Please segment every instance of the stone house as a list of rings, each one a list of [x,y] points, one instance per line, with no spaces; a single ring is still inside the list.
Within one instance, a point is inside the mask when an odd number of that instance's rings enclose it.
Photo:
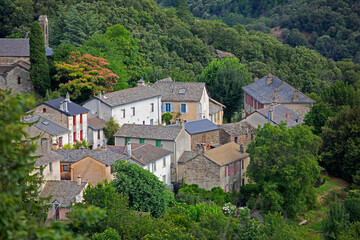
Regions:
[[[125,146],[107,146],[107,149],[116,153],[123,154],[130,156],[132,161],[145,169],[146,169],[153,173],[161,181],[167,185],[171,185],[171,160],[172,152],[163,148],[160,148],[150,144],[133,143],[129,143]]]
[[[124,155],[118,154],[111,151],[100,149],[93,150],[79,149],[61,149],[56,152],[63,156],[60,161],[60,168],[61,180],[71,180],[73,181],[79,176],[87,182],[90,182],[94,187],[98,182],[102,182],[106,178],[110,183],[114,178],[111,166],[117,161],[115,160],[127,159],[128,157]]]
[[[128,123],[154,125],[161,124],[161,95],[154,89],[148,86],[143,85],[142,81],[140,86],[109,93],[105,94],[101,93],[97,96],[83,104],[84,107],[90,110],[91,114],[98,116],[102,120],[109,121],[112,116],[115,121],[121,125]]]
[[[115,145],[126,145],[129,143],[144,143],[154,145],[154,146],[163,148],[172,152],[171,160],[171,164],[172,178],[171,182],[177,182],[177,169],[178,165],[177,162],[183,153],[191,150],[191,137],[185,129],[185,125],[184,123],[179,126],[146,125],[128,124],[124,124],[114,136],[115,138]]]
[[[209,150],[196,152],[195,151],[185,152],[179,161],[181,168],[181,179],[184,179],[184,182],[188,184],[196,184],[201,188],[208,190],[210,190],[214,187],[221,187],[226,192],[239,191],[240,187],[248,183],[248,179],[246,175],[246,170],[250,160],[249,155],[245,152],[241,145],[235,144],[233,141],[226,144]]]
[[[88,140],[88,146],[92,149],[93,149],[106,146],[106,142],[107,140],[104,133],[104,128],[106,124],[106,122],[96,116],[92,116],[91,118],[88,118],[88,130],[87,134]]]
[[[246,122],[241,121],[241,122],[222,124],[220,127],[219,136],[219,140],[220,144],[225,144],[229,142],[233,142],[239,144],[243,144],[244,148],[246,149],[248,145],[254,138],[254,134],[256,130],[257,129]]]
[[[244,119],[240,122],[245,122],[252,126],[252,127],[257,128],[258,126],[262,126],[267,123],[269,123],[272,125],[276,125],[280,124],[281,121],[286,122],[287,127],[290,128],[299,124],[300,124],[301,115],[284,106],[285,105],[281,105],[277,104],[279,105],[271,105],[270,107],[259,109],[249,115]]]
[[[310,109],[310,108],[315,101],[311,99],[288,84],[284,82],[270,74],[260,79],[249,85],[242,88],[245,92],[244,97],[244,105],[245,117],[249,116],[249,115],[257,110],[270,107],[270,105],[274,103],[283,105],[285,107],[295,112],[300,115],[300,122],[302,124],[303,118]]]
[[[87,141],[87,131],[88,127],[87,120],[89,110],[71,101],[67,93],[66,99],[60,98],[43,102],[38,105],[30,111],[35,116],[41,116],[45,118],[50,120],[66,129],[70,130],[69,143],[73,144],[77,141]]]
[[[209,116],[211,121],[217,125],[219,125],[223,124],[223,117],[225,105],[222,104],[211,98],[209,98]]]
[[[86,182],[82,182],[80,177],[77,181],[59,181],[51,180],[46,182],[44,187],[39,196],[45,198],[45,197],[52,196],[48,204],[50,206],[47,218],[47,222],[51,220],[60,221],[68,220],[67,219],[66,213],[70,211],[72,203],[81,202],[83,201],[83,193],[86,188],[89,184]]]
[[[162,108],[161,109],[163,114],[168,112],[172,114],[175,121],[177,117],[185,121],[192,121],[206,118],[209,119],[209,97],[204,82],[174,82],[171,78],[168,78],[157,81],[151,86],[158,91],[161,95]]]
[[[24,94],[28,93],[32,93],[34,90],[32,82],[30,78],[30,64],[26,62],[19,60],[21,61],[16,62],[11,65],[5,66],[1,66],[0,64],[0,89],[12,89],[12,92],[16,94],[19,93]]]

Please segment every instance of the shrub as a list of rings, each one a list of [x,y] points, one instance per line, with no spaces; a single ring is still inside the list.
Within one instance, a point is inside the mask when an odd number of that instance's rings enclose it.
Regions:
[[[324,235],[325,239],[330,240],[337,240],[341,230],[345,229],[348,226],[349,222],[349,215],[346,211],[345,207],[337,202],[332,202],[329,207],[329,212],[327,216],[323,219],[323,223]]]
[[[360,239],[360,222],[354,222],[345,230],[343,230],[340,234],[338,239],[341,240],[356,240]]]
[[[344,200],[344,205],[346,209],[349,214],[350,220],[352,222],[356,221],[360,221],[360,198],[348,198]]]

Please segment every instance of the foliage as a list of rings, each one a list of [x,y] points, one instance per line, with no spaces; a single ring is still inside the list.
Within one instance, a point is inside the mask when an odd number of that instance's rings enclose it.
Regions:
[[[360,121],[360,107],[351,108],[349,107],[344,107],[336,116],[330,119],[323,128],[323,131],[321,135],[323,142],[321,149],[321,157],[325,167],[332,175],[340,177],[349,182],[352,182],[352,178],[360,168],[360,155],[358,154],[360,145],[360,129],[359,125]]]
[[[61,94],[59,92],[55,91],[52,92],[49,88],[47,91],[46,89],[46,93],[44,98],[43,101],[47,101],[59,98],[61,97]]]
[[[251,81],[251,75],[247,70],[244,64],[240,64],[239,60],[235,58],[224,58],[226,59],[214,60],[203,70],[203,72],[197,77],[197,81],[201,82],[205,82],[210,95],[211,96],[219,101],[226,106],[224,115],[227,120],[230,121],[232,115],[236,112],[240,110],[243,104],[243,100],[244,98],[243,94],[242,87],[248,85]]]
[[[360,222],[360,198],[352,198],[354,197],[345,199],[344,204],[344,206],[346,210],[349,214],[349,220],[352,222],[356,221]]]
[[[329,117],[333,117],[335,114],[330,103],[324,102],[321,101],[316,103],[312,106],[310,111],[305,115],[304,120],[305,124],[309,126],[312,126],[313,128],[312,130],[314,134],[318,135],[320,134],[322,130],[321,129],[325,124]]]
[[[324,102],[331,104],[332,108],[336,111],[340,110],[342,106],[348,106],[352,107],[359,106],[360,104],[360,89],[356,89],[351,85],[345,82],[341,82],[337,81],[331,86],[325,89],[321,96]]]
[[[340,232],[340,234],[338,238],[340,240],[356,240],[360,238],[360,222],[355,222],[351,224],[350,225],[350,226]]]
[[[104,133],[107,139],[107,144],[110,145],[115,145],[115,141],[114,134],[120,129],[120,125],[117,123],[115,121],[113,117],[111,117],[109,121],[106,124],[104,128]]]
[[[174,229],[158,231],[155,231],[154,233],[146,235],[143,239],[146,240],[194,240],[194,239],[190,234],[186,233],[184,233],[177,228]]]
[[[50,83],[49,68],[47,62],[44,40],[40,24],[38,22],[34,22],[31,27],[31,32],[29,41],[30,47],[30,77],[34,87],[40,95],[45,96],[46,90],[50,88]]]
[[[264,225],[260,239],[297,239],[297,234],[291,229],[289,225],[286,224],[283,217],[280,213],[276,212],[272,213],[269,213],[264,216]]]
[[[165,185],[153,174],[147,170],[135,164],[124,161],[119,161],[113,165],[116,173],[115,178],[112,183],[115,188],[117,192],[122,193],[129,198],[129,202],[130,206],[139,211],[150,212],[154,217],[159,217],[168,209],[170,205],[174,200],[173,194],[167,194],[168,190],[165,189]]]
[[[86,140],[82,140],[84,141],[76,141],[73,145],[73,149],[79,149],[83,148],[85,149],[89,149],[88,145]]]
[[[171,120],[173,117],[171,113],[164,113],[162,116],[162,122],[165,122],[168,126],[170,124]]]
[[[96,233],[90,238],[93,240],[121,240],[121,239],[117,231],[111,228],[107,228],[103,233]]]
[[[64,95],[68,92],[71,94],[72,98],[75,102],[82,102],[91,98],[91,96],[99,91],[111,91],[116,83],[118,76],[108,69],[107,68],[109,64],[106,60],[100,57],[95,57],[89,54],[81,55],[79,51],[70,52],[70,55],[65,62],[55,62],[55,67],[57,71],[55,78],[60,82],[59,91]]]
[[[338,237],[341,231],[347,227],[349,223],[349,214],[346,212],[345,207],[337,202],[332,202],[329,207],[330,207],[328,215],[323,219],[323,223],[324,235],[325,239],[330,240],[334,239],[334,240],[338,239]]]
[[[319,176],[320,168],[317,161],[316,153],[321,143],[321,139],[312,133],[309,127],[301,125],[288,129],[285,123],[281,123],[278,127],[267,124],[257,130],[255,140],[250,143],[247,151],[250,155],[251,160],[247,170],[248,176],[255,181],[259,188],[260,196],[267,209],[274,211],[281,211],[287,214],[291,217],[295,216],[298,212],[307,210],[315,205],[315,193],[314,184]]]

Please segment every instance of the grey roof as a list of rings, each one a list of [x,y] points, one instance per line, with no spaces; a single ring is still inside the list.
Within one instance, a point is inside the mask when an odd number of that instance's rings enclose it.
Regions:
[[[52,150],[49,149],[49,150],[42,148],[38,148],[35,153],[31,154],[32,156],[36,157],[35,167],[43,166],[53,162],[60,161],[60,160],[62,156],[56,152]]]
[[[83,159],[86,157],[91,157],[109,166],[113,165],[118,159],[126,159],[129,157],[128,156],[120,154],[115,153],[111,151],[99,149],[94,150],[82,149],[58,149],[60,150],[56,150],[56,152],[62,155],[60,162],[67,163],[74,163]]]
[[[292,127],[299,124],[300,120],[300,115],[282,105],[277,105],[273,107],[273,117],[272,121],[276,124],[280,124],[281,121],[283,121],[287,123],[287,127]],[[266,118],[268,118],[268,111],[269,113],[271,107],[267,107],[269,108],[265,108],[257,110],[257,112],[258,112]],[[288,118],[287,116],[288,113]]]
[[[152,85],[157,91],[161,93],[162,97],[162,102],[167,101],[173,101],[196,102],[200,101],[204,91],[205,87],[205,82],[173,82],[170,77],[166,79],[160,80],[156,82]]]
[[[223,109],[222,108],[221,106],[210,101],[209,102],[209,114],[211,115],[215,113],[219,112]]]
[[[53,136],[57,136],[70,133],[71,131],[57,124],[52,121],[45,118],[41,116],[37,116],[27,119],[25,119],[24,122],[29,123],[33,123],[37,121],[39,121],[33,125],[42,131],[47,133]]]
[[[264,77],[249,85],[242,88],[243,90],[258,101],[263,104],[269,104],[275,101],[275,90],[278,90],[278,99],[277,103],[295,103],[293,104],[302,103],[310,103],[308,104],[314,103],[314,101],[302,93],[298,91],[298,101],[293,101],[294,92],[297,90],[285,82],[282,81],[270,74],[269,75],[272,79],[272,83],[267,86],[266,81],[267,76]]]
[[[178,161],[178,163],[184,163],[196,157],[199,153],[198,151],[185,151],[182,155]]]
[[[231,136],[237,136],[250,134],[256,131],[256,129],[247,123],[245,122],[238,122],[234,123],[223,124],[219,127],[222,129],[228,134]]]
[[[139,86],[137,87],[131,88],[118,91],[105,94],[105,98],[103,95],[100,99],[98,95],[95,98],[100,100],[111,107],[130,103],[159,96],[161,96],[162,95],[153,88],[148,86]]]
[[[46,101],[38,105],[44,104],[49,106],[63,113],[68,116],[71,116],[85,113],[89,112],[89,110],[73,102],[68,102],[68,111],[60,110],[60,103],[65,101],[65,98],[62,97],[57,99]]]
[[[187,132],[191,135],[217,130],[219,129],[219,127],[208,119],[202,119],[198,120],[190,121],[185,122],[185,128]],[[170,126],[179,126],[176,124],[172,125]]]
[[[147,165],[151,163],[169,155],[173,153],[172,152],[168,150],[154,146],[155,145],[145,144],[136,143],[132,143],[130,144],[131,148],[131,154],[135,161],[136,162],[143,166]],[[111,151],[118,153],[126,154],[126,146],[107,146],[107,148]]]
[[[44,188],[40,194],[40,197],[47,197],[51,195],[53,196],[49,202],[51,203],[56,200],[60,202],[61,203],[61,207],[69,207],[71,203],[72,202],[76,202],[76,196],[78,195],[84,190],[88,183],[86,182],[82,182],[79,186],[76,181],[59,181],[51,180],[46,182]]]
[[[30,50],[29,39],[18,39],[4,38],[0,38],[0,57],[30,57]],[[50,56],[53,54],[53,50],[48,46],[45,46],[46,50],[46,56]]]
[[[94,130],[99,130],[104,129],[105,125],[106,125],[106,121],[105,121],[101,119],[96,116],[92,118],[88,118],[87,124],[89,125],[87,126]]]
[[[179,133],[180,129],[176,126],[149,125],[133,124],[124,124],[118,131],[118,132],[113,136],[118,137],[141,138],[146,139],[169,140],[172,141],[176,139]]]

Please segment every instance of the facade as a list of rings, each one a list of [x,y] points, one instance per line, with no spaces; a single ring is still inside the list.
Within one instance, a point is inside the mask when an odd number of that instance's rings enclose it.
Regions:
[[[246,149],[248,145],[254,138],[254,134],[256,130],[257,129],[244,121],[239,122],[224,124],[220,125],[219,138],[220,144],[225,144],[229,142],[233,142],[237,144],[243,144],[244,148]]]
[[[133,162],[146,169],[153,173],[159,180],[164,182],[165,184],[170,185],[171,183],[171,160],[172,152],[168,150],[154,146],[155,145],[136,143],[129,143],[125,146],[107,146],[108,150],[121,154],[125,154],[129,156]]]
[[[89,109],[92,114],[97,116],[102,120],[109,121],[112,116],[115,121],[121,125],[128,123],[152,125],[161,124],[161,95],[154,89],[148,86],[139,86],[137,87],[131,88],[105,94],[101,93],[97,96],[83,104],[84,107]]]
[[[88,128],[87,119],[89,110],[75,103],[70,101],[68,93],[66,99],[62,98],[46,101],[38,105],[31,111],[34,116],[41,116],[57,124],[66,129],[70,130],[69,143],[73,144],[77,141],[87,141],[87,134]]]
[[[209,98],[209,119],[214,123],[217,125],[219,125],[223,124],[223,117],[225,105],[222,104],[211,98]]]
[[[187,121],[192,121],[206,118],[209,119],[209,97],[204,83],[196,82],[175,82],[170,78],[160,80],[154,83],[152,87],[158,91],[162,95],[161,99],[162,105],[161,111],[164,113],[168,112],[172,114],[174,119],[178,118]]]
[[[163,148],[172,152],[171,161],[172,182],[177,182],[177,171],[178,166],[177,162],[183,153],[191,150],[191,136],[186,132],[185,128],[185,124],[178,126],[141,125],[131,124],[124,124],[114,136],[115,138],[115,145],[126,145],[129,143],[142,143],[154,145],[154,146]]]
[[[26,62],[22,61],[17,61],[19,62],[16,62],[11,65],[5,66],[7,65],[3,66],[0,65],[0,89],[12,89],[13,94],[14,93],[22,93],[20,94],[32,93],[34,90],[32,82],[30,78],[30,64]]]
[[[270,107],[271,104],[280,104],[289,109],[295,112],[300,115],[300,122],[302,124],[303,118],[310,109],[310,108],[315,101],[314,101],[285,82],[282,81],[270,74],[260,79],[249,85],[242,88],[245,92],[244,97],[244,105],[245,117],[249,116],[249,115],[257,110]]]
[[[240,187],[248,183],[248,179],[246,175],[246,170],[250,160],[249,155],[245,153],[243,148],[237,144],[230,142],[226,144],[210,150],[197,152],[194,151],[185,153],[179,161],[182,170],[181,177],[188,184],[196,184],[201,188],[208,190],[210,190],[214,187],[221,187],[226,192],[239,191]]]
[[[106,146],[106,142],[107,140],[104,133],[104,128],[106,124],[106,122],[96,116],[92,116],[94,117],[88,119],[88,134],[87,132],[88,140],[88,146],[93,149]]]

